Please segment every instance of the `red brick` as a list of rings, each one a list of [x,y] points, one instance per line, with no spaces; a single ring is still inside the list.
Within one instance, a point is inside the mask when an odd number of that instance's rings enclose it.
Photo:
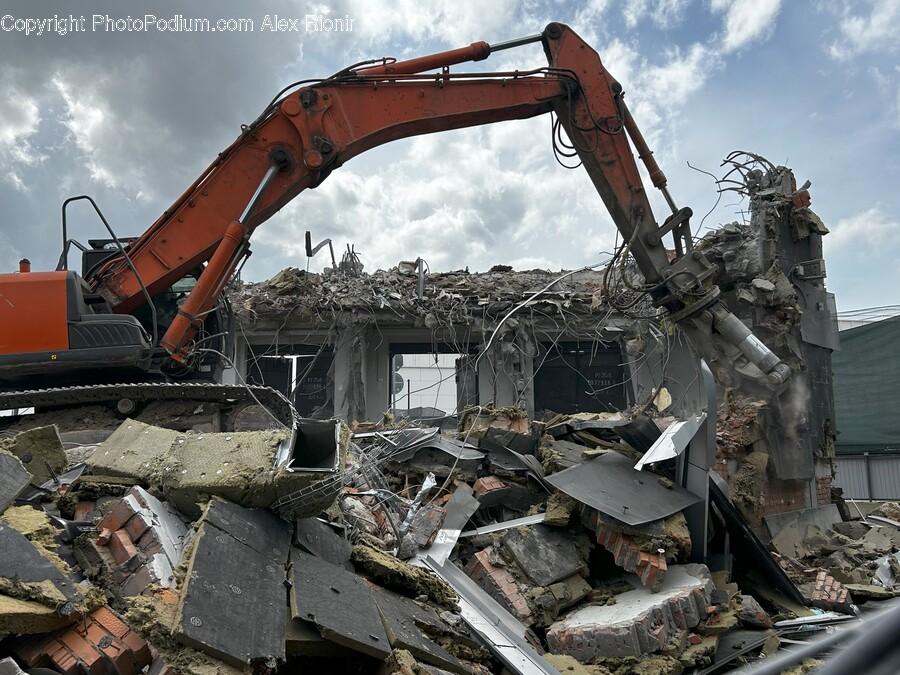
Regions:
[[[86,500],[78,502],[74,510],[73,519],[77,521],[84,521],[90,514],[96,510],[96,502],[94,501]]]
[[[153,523],[151,517],[144,513],[135,514],[126,524],[125,528],[132,542],[137,542],[146,531],[151,528]]]
[[[127,563],[137,556],[138,552],[127,533],[123,528],[114,532],[110,538],[109,545],[110,550],[117,564],[122,565]]]
[[[133,515],[139,511],[140,507],[135,497],[131,495],[127,495],[113,505],[115,506],[98,522],[98,527],[109,529],[111,531],[115,531],[123,527]]]
[[[138,540],[134,542],[136,546],[145,556],[150,557],[158,552],[162,549],[162,545],[158,540],[153,530],[149,530]]]

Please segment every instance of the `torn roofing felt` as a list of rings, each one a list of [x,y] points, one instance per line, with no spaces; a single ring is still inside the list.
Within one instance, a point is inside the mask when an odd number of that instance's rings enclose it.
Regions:
[[[634,470],[630,459],[616,452],[611,452],[569,468],[548,477],[547,481],[576,500],[629,525],[638,525],[663,518],[701,501],[699,497],[661,477]]]

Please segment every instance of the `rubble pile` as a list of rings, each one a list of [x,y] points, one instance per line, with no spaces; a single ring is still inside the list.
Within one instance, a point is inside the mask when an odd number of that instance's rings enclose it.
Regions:
[[[534,270],[510,273],[511,268],[498,266],[485,273],[461,271],[424,274],[421,289],[415,263],[402,263],[388,270],[378,270],[371,274],[349,274],[339,271],[315,275],[293,267],[283,270],[267,281],[247,284],[231,292],[230,297],[238,320],[251,327],[263,316],[266,320],[282,320],[289,316],[295,322],[307,316],[323,322],[323,316],[356,313],[387,324],[396,323],[408,324],[411,316],[419,324],[431,329],[441,326],[473,325],[486,316],[504,312],[541,290],[545,289],[534,301],[534,307],[553,313],[567,312],[576,315],[588,315],[603,304],[604,272],[587,270],[569,273]]]
[[[0,522],[0,655],[22,668],[49,667],[63,673],[204,673],[269,672],[305,667],[388,673],[489,673],[527,659],[549,670],[585,667],[596,673],[680,673],[733,659],[731,636],[739,635],[754,654],[777,645],[778,620],[808,614],[808,609],[753,595],[721,569],[697,563],[687,513],[700,499],[676,483],[666,462],[636,471],[633,464],[661,438],[660,424],[643,415],[577,414],[534,423],[516,409],[474,408],[463,413],[456,428],[368,424],[325,434],[338,439],[336,470],[312,471],[305,467],[310,448],[290,447],[287,432],[178,432],[127,420],[96,447],[62,450],[54,428],[23,432],[4,443]],[[863,521],[816,526],[804,515],[804,530],[780,517],[781,529],[772,536],[774,558],[813,608],[850,613],[854,598],[892,597],[900,568],[898,511],[886,511]],[[57,466],[40,486],[28,469],[33,457],[87,458]],[[745,429],[724,413],[719,419],[722,443],[746,447]],[[15,449],[29,448],[24,464]]]

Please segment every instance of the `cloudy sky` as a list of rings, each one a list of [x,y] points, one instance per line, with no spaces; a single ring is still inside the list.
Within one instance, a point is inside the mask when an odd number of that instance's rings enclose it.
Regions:
[[[799,181],[810,180],[814,208],[833,232],[825,239],[829,282],[841,310],[900,304],[896,275],[900,264],[900,0],[437,0],[433,2],[345,0],[325,4],[282,0],[174,3],[168,0],[127,3],[96,0],[66,2],[4,0],[0,29],[0,269],[12,271],[21,257],[30,257],[35,269],[53,269],[60,250],[60,204],[68,195],[92,194],[120,235],[138,234],[150,225],[283,86],[300,79],[326,76],[362,59],[385,56],[408,58],[482,41],[497,42],[540,32],[550,20],[569,24],[596,49],[607,67],[624,86],[633,113],[667,175],[675,200],[694,209],[696,231],[741,218],[742,204],[727,194],[700,227],[700,217],[714,207],[718,196],[711,179],[686,164],[720,175],[722,158],[734,149],[750,150],[793,168]],[[311,229],[315,242],[330,236],[339,252],[352,243],[369,271],[421,256],[433,271],[465,268],[481,272],[500,262],[519,268],[569,269],[598,262],[615,246],[615,229],[585,174],[560,168],[552,156],[549,117],[397,141],[351,160],[317,189],[305,192],[257,230],[243,279],[260,280],[287,266],[306,267],[302,233]],[[252,32],[116,31],[106,19],[144,18],[145,13],[164,19],[252,20]],[[540,45],[530,45],[454,71],[528,69],[545,64]],[[24,32],[27,20],[69,16],[84,17],[84,31],[63,32],[58,22],[39,35]],[[75,206],[69,235],[82,240],[104,234],[86,206]],[[305,31],[307,15],[353,19],[352,32]],[[265,31],[274,18],[297,19],[298,31]],[[309,266],[320,270],[327,261],[322,253]],[[657,217],[667,213],[657,198]]]

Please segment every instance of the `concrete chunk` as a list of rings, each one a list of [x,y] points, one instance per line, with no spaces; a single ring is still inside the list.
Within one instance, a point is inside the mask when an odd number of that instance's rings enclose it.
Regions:
[[[704,565],[671,566],[659,592],[653,593],[634,576],[628,579],[634,590],[617,595],[615,604],[608,606],[587,606],[573,612],[551,626],[547,633],[548,646],[552,652],[567,654],[585,663],[597,657],[638,657],[660,651],[666,643],[699,624],[706,616],[713,586],[708,569]]]
[[[532,581],[539,586],[548,586],[586,569],[586,563],[579,553],[571,535],[567,532],[539,524],[531,527],[523,532],[523,528],[510,529],[502,538],[503,546]]]
[[[58,475],[66,470],[67,461],[64,450],[55,426],[46,426],[21,432],[12,438],[0,441],[0,450],[5,450],[17,457],[32,476],[36,484],[40,485],[52,478],[54,473]]]
[[[18,458],[8,452],[0,451],[0,515],[4,512],[31,480],[31,476]]]

